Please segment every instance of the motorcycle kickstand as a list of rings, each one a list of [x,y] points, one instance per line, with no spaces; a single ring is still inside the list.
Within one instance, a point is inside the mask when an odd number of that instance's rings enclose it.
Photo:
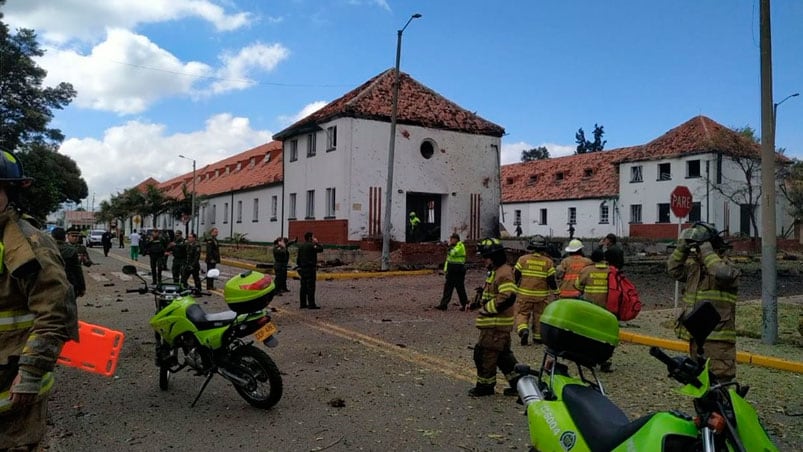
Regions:
[[[211,380],[215,373],[211,372],[210,373],[208,377],[207,377],[198,394],[191,405],[191,408],[193,408],[201,396],[208,384]]]

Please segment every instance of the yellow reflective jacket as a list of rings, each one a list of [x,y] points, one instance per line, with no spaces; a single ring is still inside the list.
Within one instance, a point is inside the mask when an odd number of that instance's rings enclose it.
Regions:
[[[482,299],[483,305],[475,322],[476,327],[482,329],[489,329],[493,328],[508,331],[512,331],[514,324],[516,293],[517,289],[514,280],[513,269],[507,263],[489,272],[484,289]]]
[[[557,288],[556,279],[555,280],[556,270],[552,258],[536,252],[531,254],[526,254],[520,257],[515,264],[514,269],[518,282],[518,291],[519,299],[526,301],[530,300],[539,301],[543,301],[549,297],[551,293],[555,292]]]

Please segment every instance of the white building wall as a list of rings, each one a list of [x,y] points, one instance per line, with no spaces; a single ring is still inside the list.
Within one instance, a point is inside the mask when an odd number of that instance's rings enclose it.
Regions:
[[[548,237],[569,237],[569,209],[574,208],[576,213],[574,227],[574,236],[580,238],[600,238],[611,232],[621,236],[621,219],[616,216],[615,211],[617,202],[616,198],[594,198],[592,199],[521,203],[508,203],[503,205],[504,217],[503,226],[511,235],[515,235],[516,210],[521,210],[521,224],[523,236],[530,236],[538,234]],[[603,202],[608,208],[608,217],[606,222],[601,215]],[[542,212],[546,210],[546,223],[542,223]]]
[[[479,194],[481,200],[480,235],[490,235],[498,223],[499,188],[498,155],[501,140],[497,138],[398,124],[397,128],[391,220],[393,240],[405,240],[406,213],[406,192],[413,192],[437,194],[441,197],[441,240],[446,240],[454,230],[464,236],[468,233],[471,194]],[[297,219],[304,219],[307,190],[315,190],[316,219],[324,219],[326,188],[336,188],[336,219],[347,219],[349,224],[348,240],[359,240],[368,236],[369,193],[371,187],[381,187],[381,202],[384,210],[390,123],[352,118],[340,118],[321,125],[316,137],[317,149],[315,157],[306,157],[307,133],[284,140],[285,172],[285,201],[292,192],[297,194]],[[327,127],[337,125],[337,149],[328,153],[325,149]],[[421,155],[420,146],[425,139],[431,141],[435,148],[433,156],[427,160]],[[298,140],[299,155],[297,162],[290,161],[290,143],[293,138]]]
[[[254,242],[271,242],[286,231],[286,226],[283,230],[280,214],[282,194],[281,184],[253,190],[243,191],[222,194],[205,199],[200,205],[199,214],[199,236],[203,236],[216,226],[219,231],[219,238],[224,239],[233,237],[237,234],[245,234],[246,240]],[[271,215],[271,197],[276,195],[279,209],[275,218]],[[254,221],[254,199],[258,199],[256,221]],[[241,200],[242,210],[241,217],[238,221],[238,204]],[[226,204],[228,204],[228,212],[226,212]]]

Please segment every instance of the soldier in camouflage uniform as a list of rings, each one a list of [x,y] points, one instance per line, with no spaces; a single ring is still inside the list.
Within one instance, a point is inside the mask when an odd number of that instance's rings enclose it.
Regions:
[[[187,249],[186,242],[182,235],[182,231],[179,230],[175,232],[175,240],[167,245],[167,250],[171,253],[173,258],[171,266],[173,281],[177,283],[184,280],[181,279],[184,267],[187,265]]]
[[[61,256],[65,264],[65,270],[67,278],[74,290],[75,296],[78,297],[85,295],[86,285],[77,248],[72,244],[66,241],[66,233],[63,228],[57,227],[50,233],[55,240]]]
[[[17,209],[19,190],[28,187],[33,180],[24,176],[22,165],[12,153],[0,151],[0,254],[5,254],[0,260],[0,450],[27,451],[37,450],[44,436],[46,425],[47,398],[54,382],[52,372],[63,343],[70,339],[78,340],[76,304],[72,288],[67,280],[63,262],[53,240],[21,218]]]
[[[667,260],[667,270],[670,276],[683,283],[682,299],[686,306],[684,314],[691,311],[698,303],[709,302],[716,308],[722,320],[705,341],[703,355],[711,360],[711,371],[721,383],[734,379],[736,375],[736,338],[735,321],[738,284],[738,279],[741,273],[724,254],[728,247],[712,225],[704,223],[697,223],[681,233],[675,250]],[[689,340],[691,357],[696,356],[697,347],[686,330],[679,322],[676,330],[678,337]]]
[[[188,287],[188,280],[191,274],[193,278],[194,284],[194,289],[197,293],[201,291],[200,267],[201,246],[197,239],[197,234],[193,232],[190,232],[185,243],[187,258],[186,264],[183,268],[181,279],[181,285],[184,287]]]

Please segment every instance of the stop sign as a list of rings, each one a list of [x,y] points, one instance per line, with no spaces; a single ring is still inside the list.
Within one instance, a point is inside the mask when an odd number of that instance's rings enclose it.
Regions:
[[[670,207],[674,215],[679,218],[683,218],[688,215],[692,207],[692,195],[687,186],[678,186],[671,192],[670,199]]]

